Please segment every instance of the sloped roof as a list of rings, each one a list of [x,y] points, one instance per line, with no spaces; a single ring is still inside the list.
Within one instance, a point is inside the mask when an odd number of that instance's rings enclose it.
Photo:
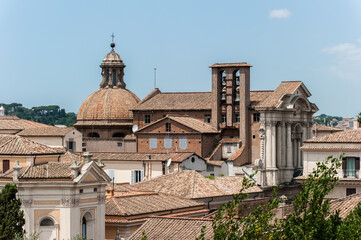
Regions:
[[[212,220],[210,219],[193,218],[169,217],[154,217],[149,219],[135,232],[130,236],[129,240],[136,240],[141,239],[144,231],[146,232],[147,239],[152,240],[193,240],[200,236],[202,227],[204,226],[206,227],[205,234],[205,239],[213,239],[214,235],[212,225]]]
[[[67,151],[62,155],[61,160],[62,162],[71,163],[74,161],[78,161],[77,162],[81,161],[81,155],[70,151]]]
[[[352,130],[347,130],[335,133],[330,134],[325,136],[317,137],[310,139],[306,140],[305,143],[361,143],[361,129],[350,129]]]
[[[265,91],[251,91],[250,94],[250,107],[253,108],[257,107],[260,104],[275,91],[271,90],[267,90]]]
[[[261,103],[257,104],[257,107],[264,108],[273,108],[278,106],[281,102],[282,97],[285,95],[289,94],[293,94],[296,89],[303,84],[302,83],[301,81],[283,81],[268,97],[264,99]]]
[[[186,171],[177,172],[166,175],[160,176],[147,181],[143,181],[134,185],[136,187],[143,190],[153,191],[185,198],[193,199],[198,198],[203,198],[215,196],[232,195],[240,191],[241,185],[239,186],[239,190],[236,186],[239,182],[238,180],[225,178],[217,181],[206,178],[199,173],[194,170],[184,170]],[[257,190],[256,188],[250,191],[256,192]],[[232,193],[231,189],[235,190]],[[263,191],[259,189],[261,193]],[[225,182],[229,181],[229,183]]]
[[[333,132],[342,131],[344,130],[339,128],[328,126],[327,126],[320,124],[314,124],[312,128],[314,130],[312,131],[322,132],[330,132],[328,131]]]
[[[215,180],[214,180],[218,187],[220,188],[227,193],[232,194],[239,193],[242,187],[243,179],[242,177],[232,176],[225,176],[223,177],[216,177]],[[262,192],[262,190],[260,187],[256,186],[249,188],[244,190],[243,193],[251,193]]]
[[[179,123],[198,132],[203,133],[218,133],[220,132],[214,129],[213,129],[211,125],[197,119],[191,117],[185,116],[171,116],[167,115],[167,116],[156,121],[138,130],[137,133],[141,132],[145,129],[149,128],[151,126],[155,125],[164,120],[169,119]]]
[[[18,118],[17,116],[0,116],[0,130],[18,130],[18,131],[30,128],[38,128],[51,127],[48,125],[44,124],[28,120]]]
[[[3,155],[46,155],[61,154],[65,153],[65,149],[63,148],[53,148],[30,140],[20,136],[12,135],[0,135],[0,154]]]
[[[154,153],[103,153],[99,152],[101,153],[94,153],[93,155],[93,159],[100,159],[104,161],[167,161],[170,157],[172,160],[172,162],[182,162],[191,156],[195,154],[196,153]]]
[[[144,101],[143,101],[131,110],[210,110],[212,101],[212,92],[183,92],[163,93],[159,91],[149,97]]]
[[[70,170],[71,163],[70,163],[49,162],[49,163],[38,164],[25,167],[22,167],[21,172],[19,179],[47,179],[51,178],[72,179],[71,168]],[[10,168],[7,172],[0,176],[3,178],[12,178],[14,170]]]
[[[18,133],[18,135],[27,137],[36,136],[64,136],[68,133],[75,130],[75,128],[69,127],[46,127],[42,128],[38,127],[40,128],[32,128],[26,129]]]
[[[199,207],[204,206],[204,203],[195,201],[194,200],[184,199],[174,196],[167,195],[158,193],[151,193],[139,193],[135,195],[117,196],[111,198],[107,200],[105,205],[106,209],[106,216],[127,216],[134,215],[147,214],[157,212],[167,211],[185,208],[195,207]]]
[[[340,199],[332,200],[330,203],[330,212],[334,212],[338,210],[341,218],[343,219],[344,218],[348,216],[352,210],[354,210],[357,206],[360,201],[361,203],[361,194],[359,193],[357,194],[353,194]]]

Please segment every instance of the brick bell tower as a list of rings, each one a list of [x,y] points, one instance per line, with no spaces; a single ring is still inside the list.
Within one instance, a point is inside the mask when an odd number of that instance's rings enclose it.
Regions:
[[[241,147],[243,150],[240,160],[234,163],[238,165],[242,165],[251,162],[251,129],[249,112],[250,102],[250,69],[251,65],[245,62],[239,63],[217,63],[210,66],[212,69],[212,127],[218,130],[222,130],[222,137],[239,137],[241,141]]]

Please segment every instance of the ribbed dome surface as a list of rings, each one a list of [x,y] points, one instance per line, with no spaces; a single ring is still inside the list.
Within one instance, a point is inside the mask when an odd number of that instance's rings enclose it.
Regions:
[[[78,113],[77,118],[78,121],[87,120],[116,120],[127,119],[132,120],[133,116],[131,111],[128,109],[132,108],[139,103],[140,99],[136,95],[130,91],[126,89],[118,88],[101,88],[90,95],[86,99],[81,106]]]
[[[120,66],[124,66],[124,64],[119,54],[117,53],[113,50],[110,51],[104,58],[102,62],[101,66],[105,66],[109,65],[110,66],[115,65]]]

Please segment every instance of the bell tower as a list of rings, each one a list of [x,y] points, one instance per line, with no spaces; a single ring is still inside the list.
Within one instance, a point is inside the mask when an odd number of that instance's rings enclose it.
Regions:
[[[240,63],[216,63],[209,67],[212,68],[212,127],[218,130],[222,129],[222,134],[233,133],[238,131],[238,135],[241,141],[241,145],[243,149],[241,164],[250,162],[251,131],[249,110],[250,104],[250,69],[251,65],[245,62]]]
[[[124,71],[125,65],[122,60],[118,53],[114,52],[115,45],[114,41],[110,45],[112,49],[105,57],[102,62],[100,66],[102,69],[102,81],[100,84],[100,88],[120,88],[125,89],[126,85],[124,82]]]

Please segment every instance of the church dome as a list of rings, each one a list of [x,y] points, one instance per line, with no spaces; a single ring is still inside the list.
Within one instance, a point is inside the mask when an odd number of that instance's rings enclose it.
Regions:
[[[118,88],[101,88],[88,96],[81,106],[78,113],[77,117],[77,121],[102,120],[132,120],[133,116],[132,111],[129,110],[134,107],[138,104],[140,100],[135,94],[130,91],[126,89]]]

